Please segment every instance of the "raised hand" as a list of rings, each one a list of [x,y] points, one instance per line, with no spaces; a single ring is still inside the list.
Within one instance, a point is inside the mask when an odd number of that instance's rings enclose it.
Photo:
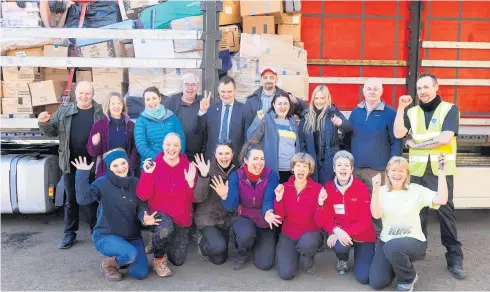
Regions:
[[[92,144],[96,146],[100,143],[101,138],[100,133],[96,133],[96,134],[92,136]]]
[[[401,95],[399,99],[399,107],[404,109],[410,105],[413,101],[413,98],[409,95]]]
[[[159,221],[160,222],[163,220],[161,219],[156,219],[154,216],[158,213],[156,212],[152,213],[154,214],[148,215],[147,211],[144,211],[143,224],[145,226],[159,225]]]
[[[379,172],[377,175],[372,178],[372,186],[373,190],[379,190],[380,186],[381,188],[381,184],[382,178],[381,180],[381,175]]]
[[[78,159],[76,157],[74,161],[71,161],[71,164],[75,166],[77,169],[84,170],[90,170],[92,167],[94,163],[93,161],[90,165],[87,165],[87,158],[85,157],[82,158],[80,155]]]
[[[193,164],[199,171],[202,177],[207,177],[208,174],[210,169],[210,162],[208,159],[207,163],[205,162],[203,154],[201,152],[200,156],[199,154],[195,154],[194,159],[195,157],[195,162],[193,162]]]
[[[278,202],[280,202],[282,200],[284,192],[284,188],[283,184],[279,184],[276,188],[275,190],[276,200]]]
[[[262,120],[265,115],[265,114],[264,110],[259,110],[257,113],[257,118],[258,116],[259,120]]]
[[[153,173],[156,167],[156,162],[152,161],[151,158],[149,158],[145,160],[143,165],[143,169],[145,173]]]
[[[184,169],[184,173],[186,181],[187,181],[190,188],[194,187],[195,179],[197,172],[196,166],[194,164],[190,163],[189,166],[189,170]]]
[[[335,115],[331,118],[332,123],[337,127],[340,127],[341,126],[343,122],[341,118],[340,118]]]
[[[204,113],[207,113],[208,110],[210,105],[211,96],[211,92],[204,91],[204,95],[200,102],[200,111]]]
[[[323,187],[319,194],[318,201],[318,205],[323,206],[325,201],[328,197],[328,195],[325,189]]]
[[[210,180],[212,181],[210,185],[215,191],[221,199],[226,200],[229,188],[228,185],[228,180],[225,184],[223,181],[222,177],[221,176],[217,177],[215,176]]]
[[[51,117],[51,115],[46,111],[39,113],[38,120],[39,122],[43,122],[44,123],[49,121]]]
[[[266,222],[268,222],[271,229],[273,229],[273,225],[277,227],[282,223],[280,219],[282,217],[278,215],[274,215],[273,210],[268,210],[270,211],[267,211],[264,218]]]

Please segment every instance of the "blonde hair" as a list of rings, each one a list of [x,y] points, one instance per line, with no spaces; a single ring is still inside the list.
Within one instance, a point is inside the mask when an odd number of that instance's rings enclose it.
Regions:
[[[123,115],[127,114],[128,110],[127,111],[127,106],[124,99],[120,93],[118,92],[111,92],[108,94],[108,98],[106,101],[103,106],[103,110],[104,114],[109,115],[110,115],[110,109],[109,111],[110,104],[112,97],[117,97],[122,104],[123,105],[122,114]]]
[[[405,169],[407,173],[407,177],[403,183],[403,190],[408,190],[408,189],[410,182],[410,173],[408,161],[403,157],[399,156],[393,156],[388,162],[385,170],[386,184],[389,192],[393,191],[393,187],[389,178],[388,173],[391,168],[396,164]]]
[[[312,99],[310,103],[308,112],[305,117],[305,121],[304,128],[305,132],[312,132],[316,130],[321,130],[323,127],[327,110],[332,104],[332,100],[330,92],[327,86],[323,85],[318,85],[314,90],[312,94]],[[317,93],[322,93],[327,100],[326,104],[317,117],[315,112],[314,99]]]
[[[293,170],[294,166],[298,163],[303,163],[308,165],[309,167],[309,175],[313,174],[315,169],[315,161],[311,155],[307,153],[296,153],[292,158],[290,162],[291,170]]]

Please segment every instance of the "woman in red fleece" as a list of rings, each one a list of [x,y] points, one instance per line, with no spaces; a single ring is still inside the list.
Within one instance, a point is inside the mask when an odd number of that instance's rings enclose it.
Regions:
[[[188,246],[188,234],[192,220],[192,205],[195,201],[193,189],[195,185],[196,169],[194,165],[189,162],[185,154],[180,153],[181,147],[181,140],[179,135],[173,132],[166,135],[163,144],[163,152],[159,153],[154,161],[148,159],[144,162],[142,175],[137,188],[137,195],[142,201],[147,201],[151,212],[157,212],[156,218],[163,219],[158,226],[151,227],[151,231],[154,235],[152,239],[154,257],[153,268],[160,277],[172,276],[172,272],[167,264],[165,253],[168,257],[168,260],[178,267],[185,262]]]
[[[310,176],[315,171],[315,163],[313,158],[307,153],[298,153],[293,156],[291,160],[291,169],[294,175],[285,183],[277,187],[275,191],[276,197],[274,204],[274,213],[282,218],[282,229],[276,249],[277,261],[276,267],[279,277],[286,280],[292,279],[296,274],[300,256],[303,260],[303,269],[306,274],[310,275],[314,274],[314,258],[319,248],[323,242],[323,237],[321,233],[321,229],[315,222],[315,216],[318,208],[319,198],[326,197],[326,193],[321,184],[314,182]]]
[[[336,153],[333,159],[335,178],[325,184],[328,199],[319,202],[320,210],[316,219],[317,224],[323,227],[330,235],[327,241],[327,245],[335,251],[338,260],[336,269],[342,274],[346,274],[350,249],[354,247],[354,274],[356,278],[361,284],[369,284],[369,271],[374,254],[375,247],[376,235],[371,218],[369,188],[352,174],[354,166],[354,158],[351,153],[343,150]]]

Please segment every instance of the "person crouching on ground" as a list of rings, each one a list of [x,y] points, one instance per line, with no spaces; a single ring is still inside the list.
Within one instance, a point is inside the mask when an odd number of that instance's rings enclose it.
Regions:
[[[340,274],[344,274],[348,271],[347,263],[351,248],[354,248],[354,273],[355,277],[361,284],[369,284],[369,272],[374,254],[376,235],[370,210],[370,196],[368,187],[356,177],[352,173],[354,169],[354,158],[351,153],[343,150],[338,152],[334,156],[333,161],[335,176],[334,180],[326,183],[325,188],[328,198],[323,202],[319,202],[320,208],[319,216],[317,217],[318,223],[330,235],[327,240],[327,245],[335,251],[337,258],[337,264],[336,268]]]
[[[170,277],[173,273],[168,266],[167,259],[176,266],[182,265],[185,261],[188,248],[188,235],[192,220],[192,205],[195,201],[194,192],[196,169],[194,165],[189,162],[186,155],[181,152],[181,138],[177,133],[171,132],[164,137],[163,144],[163,152],[158,153],[154,161],[148,159],[144,162],[142,175],[137,188],[137,194],[140,199],[148,202],[151,212],[157,212],[157,217],[162,220],[158,226],[154,226],[151,231],[153,233],[152,242],[154,257],[153,268],[159,277]]]
[[[424,257],[427,247],[426,238],[422,230],[419,213],[422,208],[427,207],[437,209],[448,202],[448,189],[444,170],[446,159],[442,153],[438,158],[438,188],[437,193],[423,186],[410,182],[409,164],[404,157],[392,157],[388,163],[385,172],[387,184],[381,187],[381,179],[379,174],[373,178],[373,194],[371,204],[371,210],[373,217],[382,219],[383,227],[380,237],[380,241],[377,245],[370,272],[369,281],[373,289],[380,290],[391,284],[395,275],[398,283],[397,291],[412,291],[418,278],[413,262]]]
[[[220,265],[227,261],[228,255],[229,234],[231,223],[231,216],[221,203],[221,199],[227,195],[228,176],[237,168],[232,162],[234,156],[230,140],[218,142],[212,161],[204,162],[204,156],[196,154],[195,161],[196,166],[199,170],[199,175],[194,193],[196,199],[197,205],[195,213],[195,219],[196,225],[200,233],[197,243],[198,247],[198,255],[201,260],[210,261],[214,264]]]
[[[274,191],[280,181],[277,172],[265,166],[264,157],[264,152],[258,143],[251,142],[247,142],[243,147],[240,157],[240,161],[244,162],[243,166],[229,175],[229,180],[226,185],[220,181],[215,184],[216,189],[225,188],[226,194],[222,198],[222,203],[226,210],[234,213],[232,220],[232,226],[236,241],[238,255],[235,259],[233,265],[233,270],[241,270],[253,254],[254,266],[262,270],[267,270],[271,269],[274,263],[276,246],[276,235],[273,225],[279,226],[280,222],[277,217],[273,212]]]
[[[120,281],[122,277],[118,270],[119,266],[128,265],[128,274],[137,279],[144,279],[148,274],[148,262],[141,233],[142,226],[157,226],[161,220],[153,218],[155,214],[148,215],[146,203],[140,200],[136,195],[138,180],[129,166],[129,160],[125,151],[119,147],[103,154],[103,158],[108,168],[104,175],[89,185],[90,171],[94,163],[87,165],[87,159],[80,157],[71,162],[77,169],[76,176],[76,192],[78,204],[85,205],[97,201],[99,202],[97,222],[93,230],[92,239],[97,250],[107,257],[102,261],[101,268],[105,278],[110,281]]]
[[[276,198],[274,202],[274,213],[279,216],[282,223],[282,229],[276,249],[277,264],[276,266],[279,277],[285,280],[291,279],[296,275],[298,264],[301,257],[303,264],[303,269],[306,274],[311,275],[315,274],[314,265],[314,258],[319,248],[323,242],[323,238],[320,227],[315,224],[315,217],[318,207],[320,197],[325,197],[326,195],[322,185],[312,180],[311,175],[314,171],[315,163],[312,157],[306,153],[298,153],[293,156],[291,160],[291,169],[294,175],[285,183],[278,185],[275,190]]]

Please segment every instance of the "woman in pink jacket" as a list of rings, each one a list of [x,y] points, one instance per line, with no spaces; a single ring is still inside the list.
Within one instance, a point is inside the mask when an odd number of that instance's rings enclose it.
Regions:
[[[185,261],[188,248],[188,235],[192,220],[192,205],[195,201],[194,192],[196,173],[196,167],[188,161],[187,156],[181,153],[181,140],[178,134],[171,132],[165,136],[163,144],[163,151],[158,154],[154,161],[148,159],[144,162],[142,175],[137,188],[137,195],[142,201],[147,201],[151,212],[157,212],[156,218],[163,220],[158,226],[151,227],[151,231],[154,235],[152,239],[154,257],[153,268],[160,277],[172,276],[172,272],[168,266],[166,255],[171,263],[177,266],[182,265]]]

